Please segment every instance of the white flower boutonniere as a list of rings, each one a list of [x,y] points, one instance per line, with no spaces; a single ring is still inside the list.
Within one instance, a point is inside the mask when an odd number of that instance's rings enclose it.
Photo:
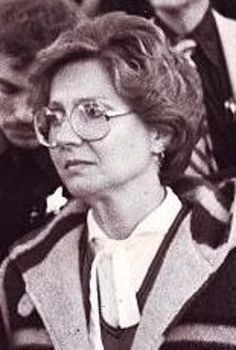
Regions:
[[[65,205],[68,201],[68,199],[67,198],[63,196],[63,189],[62,187],[58,187],[52,195],[48,196],[46,200],[47,204],[47,208],[46,210],[47,214],[56,214],[60,212],[60,211]]]

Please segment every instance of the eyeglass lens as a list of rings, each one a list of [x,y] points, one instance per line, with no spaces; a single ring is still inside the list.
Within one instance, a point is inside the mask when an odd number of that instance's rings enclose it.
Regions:
[[[77,105],[73,110],[70,117],[66,117],[64,113],[57,111],[51,111],[47,108],[43,108],[43,110],[37,113],[35,117],[35,127],[36,133],[40,142],[49,147],[53,146],[54,147],[57,142],[57,136],[63,123],[67,120],[74,131],[77,135],[86,140],[92,141],[97,140],[104,137],[109,133],[110,129],[108,121],[106,117],[105,111],[100,107],[93,104],[93,106],[83,105]]]

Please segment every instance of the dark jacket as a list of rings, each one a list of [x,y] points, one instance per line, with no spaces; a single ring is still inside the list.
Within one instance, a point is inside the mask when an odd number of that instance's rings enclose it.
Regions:
[[[121,346],[122,350],[178,350],[187,350],[196,349],[203,350],[236,349],[236,281],[235,277],[236,261],[235,183],[229,179],[216,190],[211,186],[196,185],[193,190],[189,181],[180,185],[185,191],[183,198],[185,212],[175,234],[168,243],[168,249],[162,252],[159,271],[142,312],[141,321],[133,335],[131,347]],[[51,349],[62,350],[89,349],[88,334],[81,287],[78,244],[85,226],[85,215],[79,214],[76,201],[69,203],[49,225],[39,233],[28,236],[13,248],[9,257],[4,261],[1,271],[1,281],[0,302],[3,319],[1,340],[6,348],[10,344],[12,349]]]
[[[44,224],[46,219],[46,197],[52,193],[60,183],[56,173],[53,167],[46,150],[38,149],[32,151],[28,150],[23,150],[13,147],[11,147],[0,156],[0,246],[0,258],[5,255],[8,249],[9,245],[30,231]]]

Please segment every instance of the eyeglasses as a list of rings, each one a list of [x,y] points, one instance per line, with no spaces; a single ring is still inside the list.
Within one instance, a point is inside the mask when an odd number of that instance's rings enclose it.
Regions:
[[[131,111],[119,112],[115,112],[110,110],[101,102],[94,100],[86,100],[75,105],[69,117],[62,108],[56,110],[45,107],[34,115],[34,126],[37,138],[40,143],[41,144],[49,148],[53,148],[58,147],[60,143],[57,140],[57,135],[66,119],[68,123],[69,123],[74,132],[81,138],[88,141],[93,141],[101,139],[108,135],[110,128],[109,119],[115,117],[120,117],[125,116],[131,113]]]

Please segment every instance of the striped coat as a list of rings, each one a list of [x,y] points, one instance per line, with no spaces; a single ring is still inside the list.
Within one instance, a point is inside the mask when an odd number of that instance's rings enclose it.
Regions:
[[[187,203],[188,209],[161,260],[160,269],[143,310],[141,320],[135,333],[131,348],[133,350],[187,350],[196,349],[203,350],[236,349],[236,260],[235,183],[229,180],[216,191],[213,187],[196,184],[193,189],[191,181],[184,180],[178,184],[178,191],[183,192],[183,202]],[[1,269],[1,279],[0,300],[2,319],[0,330],[1,349],[28,349],[84,350],[89,349],[88,334],[81,287],[78,243],[85,224],[85,215],[77,213],[76,202],[71,202],[43,231],[31,234],[13,248],[9,256],[4,262]],[[121,350],[129,350],[123,346]]]

